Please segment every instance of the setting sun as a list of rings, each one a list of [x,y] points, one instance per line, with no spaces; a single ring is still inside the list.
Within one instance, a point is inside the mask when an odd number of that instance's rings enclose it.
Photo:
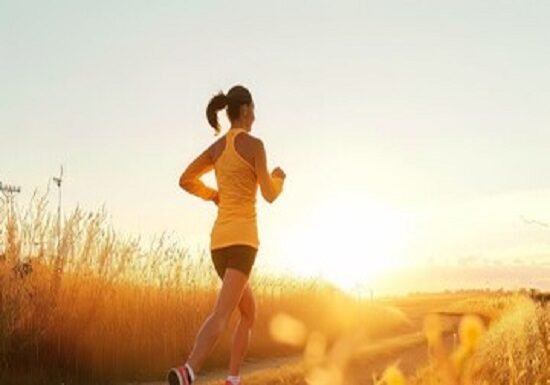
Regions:
[[[285,235],[286,244],[281,257],[292,273],[302,276],[319,276],[349,292],[353,292],[367,287],[375,277],[403,264],[403,253],[408,241],[407,230],[410,220],[406,213],[377,201],[371,200],[363,194],[346,194],[337,196],[321,205],[301,221],[290,227]]]

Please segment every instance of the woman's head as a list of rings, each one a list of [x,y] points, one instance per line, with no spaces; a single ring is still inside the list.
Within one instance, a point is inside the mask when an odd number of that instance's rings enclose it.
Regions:
[[[236,85],[230,89],[226,95],[221,91],[211,99],[206,109],[206,113],[209,124],[216,130],[216,135],[221,130],[218,122],[217,112],[227,107],[227,115],[232,124],[249,130],[255,118],[254,111],[254,105],[251,94],[248,89],[240,85]]]

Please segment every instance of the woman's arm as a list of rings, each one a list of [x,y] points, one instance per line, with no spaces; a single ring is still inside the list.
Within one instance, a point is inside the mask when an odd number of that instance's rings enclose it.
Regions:
[[[191,162],[191,163],[182,174],[179,180],[179,186],[186,191],[203,199],[208,201],[213,200],[217,205],[218,201],[218,191],[204,184],[200,179],[201,176],[213,169],[214,165],[211,154],[211,148],[209,148]]]
[[[273,174],[273,176],[268,173],[266,154],[264,146],[260,139],[255,147],[255,170],[262,195],[266,201],[271,203],[278,197],[282,190],[284,181],[284,173],[281,171]]]

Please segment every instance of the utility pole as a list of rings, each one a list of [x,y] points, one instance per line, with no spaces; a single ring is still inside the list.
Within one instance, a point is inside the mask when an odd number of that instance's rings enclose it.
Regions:
[[[0,190],[4,197],[7,204],[8,216],[8,224],[10,223],[13,212],[13,205],[14,199],[16,194],[20,193],[21,189],[20,186],[7,185],[0,182]],[[6,241],[2,238],[2,245],[3,247],[0,253],[0,261],[5,258],[4,242]]]
[[[58,235],[57,250],[58,255],[60,254],[61,240],[61,218],[62,196],[62,191],[61,187],[63,179],[63,167],[61,164],[60,168],[60,172],[59,177],[54,177],[52,178],[53,180],[56,184],[58,188],[58,216],[57,231]]]

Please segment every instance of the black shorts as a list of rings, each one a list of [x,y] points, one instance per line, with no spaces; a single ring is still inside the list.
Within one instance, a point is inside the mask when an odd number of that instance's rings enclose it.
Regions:
[[[226,269],[229,268],[235,269],[242,272],[247,276],[249,276],[254,263],[257,252],[257,249],[251,246],[245,245],[233,245],[224,247],[211,250],[211,256],[217,273],[222,280]]]

